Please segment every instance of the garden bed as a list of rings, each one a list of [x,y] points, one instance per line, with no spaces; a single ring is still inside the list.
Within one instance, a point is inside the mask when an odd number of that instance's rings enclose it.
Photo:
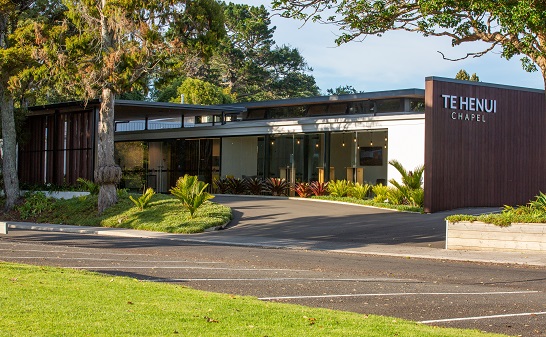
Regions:
[[[476,222],[464,221],[454,222],[446,221],[446,249],[461,250],[503,251],[530,252],[546,252],[546,223],[513,223],[508,226],[502,226],[481,222]]]

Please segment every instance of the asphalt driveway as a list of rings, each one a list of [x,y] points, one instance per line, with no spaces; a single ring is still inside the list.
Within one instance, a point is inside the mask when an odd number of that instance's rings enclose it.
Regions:
[[[317,248],[328,248],[327,245],[346,248],[354,248],[369,245],[406,245],[439,248],[443,248],[445,244],[445,217],[450,214],[459,213],[474,214],[495,211],[491,208],[469,209],[429,214],[422,214],[410,213],[352,205],[306,200],[219,195],[213,201],[232,207],[234,214],[234,218],[227,230],[229,235],[266,238],[274,239],[278,241],[287,240],[296,240],[302,242],[313,242],[322,246]]]

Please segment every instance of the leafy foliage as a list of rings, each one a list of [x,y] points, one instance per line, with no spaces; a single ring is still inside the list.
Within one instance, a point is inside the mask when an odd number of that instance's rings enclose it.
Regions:
[[[38,216],[44,212],[52,210],[53,201],[47,197],[43,192],[36,192],[34,193],[27,193],[25,196],[25,200],[23,204],[18,207],[21,219],[25,220],[26,219]]]
[[[312,70],[307,64],[298,49],[287,46],[278,46],[272,38],[276,28],[271,25],[271,16],[264,5],[256,6],[243,4],[221,3],[222,8],[218,11],[224,15],[220,21],[227,33],[210,51],[210,57],[206,58],[194,57],[187,57],[174,62],[171,73],[179,75],[170,78],[158,80],[156,86],[158,90],[155,95],[159,101],[179,101],[180,93],[176,94],[176,90],[187,77],[201,80],[222,89],[223,93],[239,102],[243,102],[295,97],[302,97],[318,95],[319,89],[316,84],[314,77],[309,74]],[[218,91],[214,97],[220,97]]]
[[[208,82],[198,79],[190,78],[186,78],[177,89],[177,97],[171,100],[180,104],[181,101],[181,96],[184,95],[184,103],[188,104],[203,105],[211,105],[228,104],[233,102],[233,96],[229,94],[229,89],[224,90],[220,87]]]
[[[538,194],[535,198],[536,199],[529,202],[529,207],[543,212],[546,213],[546,194],[539,192],[539,196]]]
[[[324,182],[314,181],[310,183],[310,189],[314,196],[324,196],[328,194],[328,182]]]
[[[287,196],[290,188],[290,184],[286,179],[280,178],[268,178],[265,182],[265,190],[269,193],[274,196]]]
[[[190,218],[193,218],[197,209],[203,205],[203,203],[215,197],[205,191],[208,185],[208,184],[198,180],[198,176],[191,176],[187,174],[178,179],[175,186],[170,189],[171,194],[178,198],[182,203],[184,207],[190,212]]]
[[[346,86],[338,86],[337,88],[333,89],[327,89],[326,92],[327,95],[336,95],[355,94],[362,93],[362,91],[360,91],[356,90],[353,86],[349,85],[344,85]]]
[[[462,69],[456,74],[455,79],[477,82],[479,82],[480,81],[478,76],[474,73],[471,75],[470,75],[463,69]]]
[[[227,178],[216,178],[218,179],[214,179],[213,184],[214,190],[215,188],[216,193],[225,194],[229,193],[230,186],[229,186]]]
[[[313,193],[311,189],[310,184],[306,182],[300,182],[296,183],[293,189],[299,197],[305,198],[309,197],[314,194]]]
[[[401,163],[396,160],[392,160],[388,163],[396,168],[402,177],[402,184],[393,179],[388,182],[395,186],[399,193],[396,197],[401,202],[407,203],[416,206],[422,206],[424,202],[424,191],[422,187],[424,170],[424,166],[419,166],[414,169],[414,171],[407,171]],[[395,197],[395,195],[391,195],[391,199]]]
[[[330,195],[337,197],[344,197],[348,195],[352,187],[351,183],[350,183],[346,180],[333,180],[335,181],[330,181],[327,188]]]
[[[487,43],[481,51],[468,53],[460,59],[483,56],[497,47],[502,47],[501,56],[507,59],[517,55],[523,55],[522,66],[526,71],[535,71],[539,66],[544,78],[546,74],[546,45],[538,42],[546,33],[546,3],[538,1],[513,1],[509,0],[461,1],[454,2],[446,0],[398,1],[348,1],[326,0],[319,1],[299,0],[273,0],[273,8],[279,11],[282,16],[333,24],[339,27],[343,32],[336,41],[339,44],[355,40],[364,40],[365,36],[383,35],[386,31],[401,30],[420,33],[425,36],[446,36],[451,38],[453,47],[465,42],[480,41]]]
[[[84,189],[84,190],[88,192],[92,195],[98,195],[100,187],[100,185],[95,183],[92,181],[79,177],[77,180],[77,181]]]
[[[135,205],[138,208],[142,211],[143,210],[148,207],[152,197],[155,195],[155,191],[151,188],[147,188],[142,195],[135,199],[130,194],[129,198]]]
[[[246,187],[247,187],[245,182],[243,179],[232,177],[227,177],[228,193],[233,194],[245,194],[247,190]]]
[[[445,219],[451,222],[468,221],[472,222],[477,221],[494,224],[500,226],[509,226],[513,223],[546,223],[546,195],[540,191],[536,198],[525,205],[515,207],[506,205],[501,212],[497,214],[488,214],[476,216],[468,215],[455,215],[449,216]]]
[[[358,199],[363,199],[367,198],[369,193],[371,189],[371,185],[367,184],[361,184],[357,182],[351,186],[351,187],[348,193],[348,196],[351,197]]]
[[[259,177],[246,177],[244,180],[245,186],[248,193],[254,195],[261,195],[265,190],[265,184],[263,179]]]

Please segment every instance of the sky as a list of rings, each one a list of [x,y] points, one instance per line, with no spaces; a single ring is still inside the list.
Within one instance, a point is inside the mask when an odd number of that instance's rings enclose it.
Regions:
[[[425,77],[434,76],[453,78],[460,69],[465,69],[469,74],[476,73],[482,82],[533,88],[544,89],[544,83],[540,72],[529,73],[522,69],[519,56],[509,61],[500,57],[500,50],[495,50],[479,58],[472,58],[456,62],[444,60],[438,51],[443,52],[447,57],[454,58],[462,57],[468,52],[479,52],[486,48],[487,44],[474,41],[458,47],[451,47],[451,39],[438,37],[423,37],[417,33],[403,32],[387,32],[382,37],[368,36],[361,42],[353,42],[339,46],[335,45],[335,39],[340,33],[335,26],[308,22],[304,26],[302,21],[282,18],[277,15],[272,17],[272,25],[277,26],[274,38],[278,45],[288,45],[299,50],[309,66],[313,69],[312,74],[323,93],[328,89],[348,85],[354,86],[355,90],[369,92],[374,91],[419,88],[424,89]],[[231,0],[230,2],[254,5],[264,5],[273,14],[269,0]]]

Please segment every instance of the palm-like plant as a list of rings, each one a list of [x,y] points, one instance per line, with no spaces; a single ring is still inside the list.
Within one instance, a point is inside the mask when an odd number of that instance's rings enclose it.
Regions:
[[[143,210],[149,206],[149,203],[155,192],[152,188],[148,188],[141,196],[136,199],[131,196],[129,196],[129,198],[135,205],[138,208],[142,211]]]
[[[399,161],[395,160],[390,160],[389,164],[396,168],[402,177],[402,184],[393,179],[390,179],[389,182],[399,190],[406,202],[414,206],[422,206],[424,199],[424,194],[421,190],[423,181],[424,167],[423,165],[418,166],[412,171],[407,171]]]
[[[328,194],[328,182],[326,182],[312,181],[309,187],[314,196],[323,196]]]
[[[265,186],[264,181],[262,178],[258,177],[248,177],[244,179],[244,183],[245,187],[248,192],[249,193],[253,195],[260,195],[264,192]]]
[[[293,188],[293,189],[298,195],[299,197],[306,198],[312,195],[313,193],[310,187],[310,184],[306,182],[297,182]]]
[[[346,180],[337,180],[335,181],[330,181],[328,185],[328,191],[332,196],[341,197],[346,197],[349,193],[352,187],[352,183]]]
[[[399,161],[395,160],[390,160],[389,164],[396,168],[402,177],[402,184],[407,187],[411,189],[420,189],[423,182],[424,166],[422,165],[418,166],[412,171],[407,171]],[[388,181],[392,184],[392,179]]]
[[[196,211],[203,203],[210,199],[214,198],[214,196],[206,192],[208,184],[198,180],[198,176],[191,176],[187,174],[178,179],[175,186],[170,189],[170,193],[182,201],[183,205],[190,213],[190,218],[193,218]]]
[[[265,190],[274,196],[287,196],[290,188],[290,184],[286,179],[280,178],[268,178],[265,182]]]

